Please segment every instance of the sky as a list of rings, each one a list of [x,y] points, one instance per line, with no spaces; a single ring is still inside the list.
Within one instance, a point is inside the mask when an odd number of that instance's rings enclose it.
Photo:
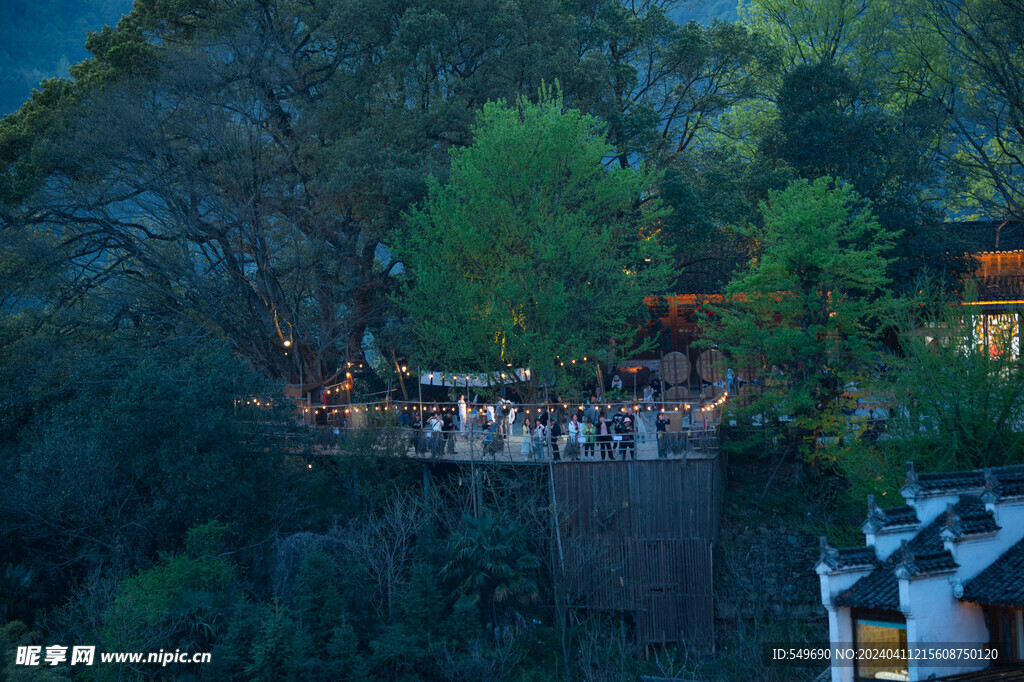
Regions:
[[[70,65],[89,57],[85,44],[87,32],[100,30],[105,25],[114,25],[122,15],[130,11],[133,0],[0,0],[0,116],[16,111],[42,79],[67,76]],[[691,19],[707,24],[715,17],[734,21],[736,17],[736,0],[696,0],[683,5],[673,12],[673,18],[682,23]]]

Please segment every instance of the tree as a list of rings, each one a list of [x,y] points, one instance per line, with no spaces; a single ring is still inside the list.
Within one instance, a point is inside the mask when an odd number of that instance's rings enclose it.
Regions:
[[[615,161],[624,167],[638,162],[640,158],[671,157],[699,144],[714,131],[717,118],[723,111],[760,91],[766,81],[772,80],[779,56],[763,35],[749,31],[745,26],[715,20],[707,27],[692,21],[680,25],[668,17],[683,3],[679,0],[644,0],[626,3],[619,0],[589,0],[575,14],[579,64],[566,82],[569,102],[607,122],[609,142],[616,147]]]
[[[806,64],[834,63],[846,65],[858,81],[858,86],[870,83],[880,84],[890,77],[898,33],[892,30],[894,21],[900,20],[888,0],[875,1],[861,0],[746,0],[741,2],[740,17],[742,22],[765,35],[783,51],[784,58],[790,67]]]
[[[768,126],[761,143],[764,155],[782,160],[794,170],[797,176],[809,179],[830,176],[851,184],[860,196],[871,202],[875,217],[885,230],[900,233],[894,245],[894,259],[889,273],[898,287],[911,286],[925,270],[945,277],[944,286],[957,289],[971,262],[951,242],[953,236],[935,228],[942,216],[934,205],[941,170],[933,143],[942,133],[943,117],[930,102],[918,101],[897,107],[888,107],[867,85],[858,85],[848,68],[832,62],[797,65],[783,77],[777,97],[777,116]]]
[[[446,186],[432,178],[425,203],[408,214],[408,228],[394,246],[410,277],[398,301],[414,321],[410,329],[425,362],[458,370],[501,371],[508,367],[532,367],[533,375],[522,378],[535,388],[539,378],[569,371],[555,359],[594,356],[614,339],[619,346],[631,342],[630,325],[644,318],[643,296],[660,293],[666,280],[665,252],[659,244],[657,222],[662,215],[647,195],[654,176],[645,169],[604,168],[603,160],[615,152],[604,140],[597,120],[574,110],[563,111],[562,99],[545,92],[537,105],[521,99],[512,107],[500,101],[486,105],[475,124],[473,145],[451,151],[451,176]]]
[[[941,148],[948,172],[953,178],[962,178],[966,201],[951,208],[965,208],[999,219],[1024,221],[1024,97],[1021,86],[1024,81],[1024,3],[1020,0],[925,0],[906,4],[903,9],[914,21],[906,59],[916,77],[907,81],[907,89],[914,95],[939,104],[948,114],[948,133]]]
[[[537,88],[542,73],[558,74],[558,64],[569,64],[564,14],[555,0],[505,3],[498,10],[481,0],[459,0],[441,11],[433,1],[287,3],[282,0],[246,0],[238,3],[142,2],[116,26],[91,35],[87,44],[94,57],[72,68],[73,81],[50,81],[19,112],[0,123],[0,227],[13,234],[35,227],[54,235],[61,257],[73,270],[74,293],[104,301],[97,326],[156,317],[180,335],[220,335],[270,376],[314,385],[331,380],[347,362],[361,355],[366,332],[384,327],[394,264],[381,247],[409,205],[421,197],[427,173],[443,174],[449,147],[465,142],[473,111],[489,100]]]
[[[1018,463],[1024,437],[1019,426],[1024,418],[1024,374],[1019,361],[1019,326],[1014,315],[986,317],[972,312],[971,307],[943,301],[937,306],[916,297],[903,305],[894,317],[898,333],[898,351],[884,354],[887,370],[868,384],[885,414],[884,437],[871,430],[849,446],[838,464],[850,483],[851,496],[860,503],[868,493],[894,500],[905,480],[905,463],[912,460],[921,472],[972,470]],[[921,291],[929,293],[928,281],[921,282]]]
[[[884,308],[884,291],[889,282],[886,270],[895,234],[880,227],[870,210],[851,187],[825,177],[814,181],[796,180],[784,191],[771,193],[769,201],[761,206],[764,229],[748,228],[742,232],[758,240],[760,248],[748,271],[737,276],[727,285],[725,303],[716,307],[705,331],[736,364],[762,369],[764,388],[745,411],[747,421],[756,413],[765,430],[774,428],[779,417],[788,414],[796,428],[795,443],[808,458],[815,454],[819,438],[837,427],[845,391],[869,369],[879,353],[873,343]]]
[[[463,515],[463,528],[452,534],[448,542],[449,559],[442,569],[442,576],[454,582],[460,594],[478,605],[481,621],[495,626],[507,624],[502,616],[510,604],[517,601],[528,602],[538,599],[537,570],[541,564],[539,558],[524,548],[525,533],[522,528],[511,519],[487,511],[479,518]]]

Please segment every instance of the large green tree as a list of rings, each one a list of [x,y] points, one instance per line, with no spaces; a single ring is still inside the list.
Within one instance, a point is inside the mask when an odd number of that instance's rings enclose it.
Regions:
[[[486,101],[536,89],[543,74],[556,76],[569,59],[568,23],[559,2],[543,0],[493,5],[475,0],[461,0],[439,7],[435,2],[294,2],[267,0],[221,3],[192,0],[180,3],[142,2],[117,26],[91,35],[87,45],[95,57],[73,68],[74,81],[52,81],[0,126],[0,218],[6,234],[37,228],[55,236],[57,253],[71,270],[69,293],[103,299],[97,326],[144,318],[159,319],[178,335],[220,335],[271,376],[314,384],[330,380],[345,364],[361,355],[366,332],[383,327],[394,261],[380,248],[403,211],[422,196],[428,173],[444,175],[448,147],[466,142],[474,111]]]
[[[725,304],[716,307],[705,332],[738,365],[761,369],[763,388],[744,411],[771,434],[782,416],[791,419],[793,442],[807,456],[815,454],[819,438],[838,428],[844,393],[869,370],[878,356],[876,332],[885,307],[885,292],[890,282],[886,272],[895,235],[883,229],[851,186],[823,177],[815,181],[796,180],[784,191],[774,192],[761,208],[765,227],[744,230],[758,242],[758,252],[747,271],[734,278],[727,287]]]
[[[643,296],[659,293],[667,280],[666,251],[659,245],[657,225],[661,215],[647,194],[654,176],[647,169],[606,168],[604,162],[615,150],[604,139],[598,119],[563,107],[561,98],[547,94],[536,104],[521,98],[514,106],[499,101],[485,106],[475,126],[473,145],[452,151],[451,175],[446,185],[432,178],[426,202],[408,215],[408,227],[394,243],[410,279],[399,300],[412,320],[411,330],[424,361],[455,370],[500,371],[508,366],[534,368],[527,382],[535,387],[540,378],[567,369],[556,358],[572,359],[596,355],[611,343],[630,344],[631,326],[644,318]]]

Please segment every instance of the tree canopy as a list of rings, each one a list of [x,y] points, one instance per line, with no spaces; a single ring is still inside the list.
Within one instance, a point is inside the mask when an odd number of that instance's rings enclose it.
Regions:
[[[750,234],[758,243],[758,252],[747,271],[733,279],[725,290],[725,304],[713,307],[715,314],[704,328],[739,367],[751,367],[761,375],[765,389],[745,411],[748,419],[754,413],[761,424],[776,423],[779,417],[788,417],[798,429],[799,446],[806,455],[814,454],[818,440],[840,415],[843,394],[868,371],[879,356],[875,340],[890,280],[886,272],[895,235],[883,229],[851,186],[824,177],[812,182],[797,179],[782,192],[772,192],[768,201],[761,206],[765,227]]]
[[[637,326],[646,316],[643,297],[662,291],[667,281],[666,253],[658,238],[658,225],[663,214],[649,196],[654,177],[649,169],[607,168],[603,161],[614,155],[614,148],[604,140],[598,119],[564,107],[561,97],[544,90],[538,104],[521,98],[513,106],[500,101],[486,105],[473,129],[473,144],[451,151],[451,170],[447,184],[431,179],[423,206],[412,211],[395,250],[410,278],[397,300],[411,317],[410,328],[425,363],[455,370],[494,371],[510,367],[533,367],[532,385],[555,370],[556,358],[592,357],[606,348],[613,339],[629,340],[630,325]]]

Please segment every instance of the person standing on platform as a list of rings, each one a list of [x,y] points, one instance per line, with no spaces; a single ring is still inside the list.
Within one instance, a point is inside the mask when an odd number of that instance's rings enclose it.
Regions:
[[[660,401],[662,393],[662,381],[659,373],[656,369],[652,374],[649,384],[653,392],[653,401]]]
[[[468,409],[465,394],[461,395],[458,402],[459,418],[459,431],[464,433],[467,427]]]
[[[628,415],[624,420],[624,424],[625,432],[623,436],[623,441],[626,451],[628,451],[632,460],[636,460],[636,424]]]
[[[597,401],[596,396],[592,396],[588,403],[584,413],[584,419],[593,425],[597,425],[600,412],[596,405]]]
[[[596,439],[596,429],[593,423],[589,420],[587,420],[583,427],[583,442],[584,457],[593,461],[595,454],[594,452]]]
[[[659,412],[657,419],[655,423],[659,458],[663,458],[666,457],[666,450],[667,428],[669,421],[664,412]]]
[[[454,433],[455,429],[454,424],[454,415],[445,412],[442,417],[443,449],[444,453],[450,453],[454,454],[455,450]]]
[[[567,435],[568,435],[566,447],[567,458],[572,459],[579,459],[581,452],[582,432],[583,426],[580,421],[577,413],[574,411],[567,425]]]
[[[543,423],[538,420],[535,425],[533,433],[534,447],[536,454],[538,460],[545,460],[545,454],[544,450],[545,446],[544,442],[545,438],[545,428]]]
[[[436,458],[443,452],[442,447],[443,447],[442,440],[443,420],[437,412],[434,412],[432,416],[428,422],[431,426],[431,445],[432,455]]]
[[[561,459],[559,449],[559,440],[562,433],[561,427],[557,417],[552,417],[549,432],[553,460],[558,461]]]
[[[618,455],[625,463],[626,459],[626,435],[629,425],[627,421],[630,417],[624,417],[619,420],[612,419],[612,423],[615,434],[612,439],[618,443]],[[612,459],[614,459],[614,452],[612,452]]]
[[[638,441],[642,443],[646,441],[646,434],[650,427],[648,420],[650,418],[645,415],[646,410],[640,410],[635,413],[633,425],[634,435],[634,442]]]
[[[596,429],[597,442],[600,448],[602,462],[606,459],[606,454],[609,460],[614,459],[614,452],[612,446],[612,437],[610,425],[603,415],[601,415]]]
[[[503,398],[499,401],[500,421],[501,426],[500,430],[501,436],[506,437],[510,433],[509,428],[510,424],[511,402]]]
[[[414,448],[417,455],[422,455],[425,447],[422,426],[422,422],[418,411],[414,411],[412,416],[411,427],[413,435],[412,438]]]
[[[531,421],[527,416],[524,420],[522,428],[522,441],[520,453],[522,455],[528,460],[535,459],[532,444],[532,438],[533,438]]]

